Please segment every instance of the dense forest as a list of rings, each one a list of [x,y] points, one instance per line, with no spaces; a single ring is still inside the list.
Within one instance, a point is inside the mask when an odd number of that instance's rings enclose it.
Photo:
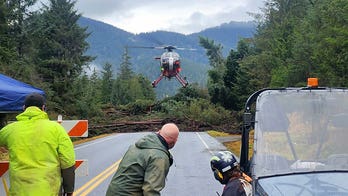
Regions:
[[[238,129],[240,112],[248,96],[257,89],[268,87],[305,86],[307,77],[318,77],[321,86],[348,87],[348,0],[266,0],[261,14],[254,14],[257,30],[253,38],[241,39],[236,49],[232,49],[225,58],[221,43],[201,36],[198,43],[205,49],[211,67],[208,73],[207,88],[193,84],[181,90],[173,96],[157,100],[149,80],[141,74],[136,74],[131,68],[130,57],[127,50],[123,51],[119,72],[115,75],[109,63],[105,63],[101,74],[94,70],[89,76],[84,70],[95,57],[86,55],[88,32],[85,27],[79,26],[77,22],[81,16],[74,7],[76,1],[68,0],[52,0],[40,10],[34,11],[30,9],[37,0],[20,0],[14,1],[0,0],[0,72],[13,78],[29,83],[46,91],[49,113],[56,114],[60,113],[70,118],[86,118],[96,124],[114,120],[123,113],[122,121],[132,115],[139,120],[159,118],[186,120],[199,124],[210,126],[220,126],[225,125],[224,129]]]

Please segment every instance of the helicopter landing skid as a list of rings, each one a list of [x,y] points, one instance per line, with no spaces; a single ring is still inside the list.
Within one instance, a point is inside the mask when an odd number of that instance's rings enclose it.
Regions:
[[[174,76],[176,77],[175,78],[181,83],[183,87],[186,87],[188,84],[189,83],[178,74]],[[158,78],[151,83],[153,88],[155,88],[159,82],[163,79],[164,75],[160,75]]]
[[[151,83],[154,89],[156,87],[159,82],[160,82],[163,77],[163,75],[160,75],[158,78]]]
[[[186,87],[188,84],[188,82],[182,78],[178,73],[176,76],[175,74],[176,79],[181,83],[183,87]]]

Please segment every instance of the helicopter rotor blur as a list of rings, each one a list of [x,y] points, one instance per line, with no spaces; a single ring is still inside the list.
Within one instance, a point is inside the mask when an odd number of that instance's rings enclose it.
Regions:
[[[135,48],[156,49],[162,49],[166,50],[161,56],[157,57],[155,57],[155,59],[160,61],[160,67],[161,73],[157,79],[152,82],[152,86],[155,88],[160,81],[164,78],[170,79],[174,77],[180,82],[183,87],[185,87],[188,85],[188,81],[187,81],[185,76],[184,78],[180,75],[181,69],[182,71],[181,64],[181,60],[180,55],[176,52],[173,50],[194,50],[196,49],[184,48],[177,47],[170,45],[166,46],[160,46],[156,47],[146,46],[128,46],[128,48]]]

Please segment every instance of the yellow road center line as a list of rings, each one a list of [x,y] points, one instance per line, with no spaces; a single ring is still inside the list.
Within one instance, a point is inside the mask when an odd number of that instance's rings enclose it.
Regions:
[[[116,171],[118,168],[118,166],[117,166],[107,174],[105,175],[96,182],[85,191],[84,192],[79,195],[81,196],[85,196],[89,194],[87,193],[89,193],[96,187],[101,183],[108,177],[115,172],[116,172]]]
[[[89,186],[96,181],[106,173],[110,172],[111,173],[110,170],[112,171],[116,169],[113,169],[115,166],[117,171],[118,165],[119,164],[121,160],[120,160],[116,162],[110,166],[98,175],[89,181],[73,193],[75,194],[73,195],[77,195]],[[110,174],[108,175],[109,176]]]
[[[4,177],[0,177],[2,178],[2,183],[3,181],[4,188],[6,195],[7,196],[9,196],[9,191],[6,180]]]

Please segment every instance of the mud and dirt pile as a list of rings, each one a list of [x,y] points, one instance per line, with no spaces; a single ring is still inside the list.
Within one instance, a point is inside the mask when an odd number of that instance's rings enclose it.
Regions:
[[[136,115],[132,114],[132,112],[123,110],[118,110],[114,108],[108,108],[104,110],[104,118],[100,121],[96,122],[92,121],[89,121],[89,136],[96,136],[101,134],[110,133],[135,132],[150,132],[157,131],[166,123],[171,122],[177,124],[181,131],[196,131],[198,132],[203,131],[214,130],[227,132],[232,133],[239,133],[238,126],[233,122],[227,122],[220,125],[212,125],[208,123],[195,121],[191,119],[185,118],[169,118],[153,117],[149,118],[148,114]]]

